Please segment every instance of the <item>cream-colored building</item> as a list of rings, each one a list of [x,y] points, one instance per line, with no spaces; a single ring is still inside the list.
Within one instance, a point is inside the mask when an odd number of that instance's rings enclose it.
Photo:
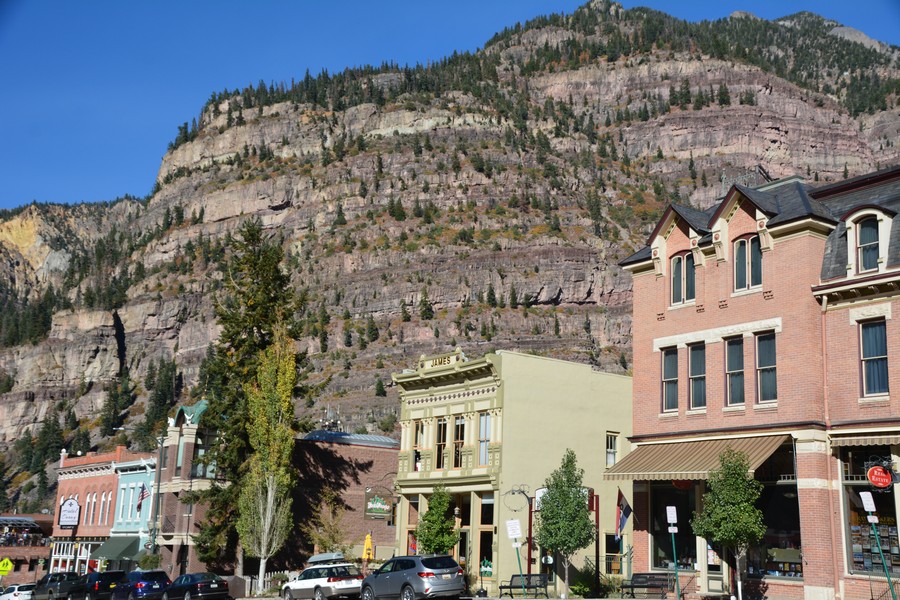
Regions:
[[[484,577],[483,586],[495,597],[499,583],[519,571],[519,561],[509,533],[508,521],[518,520],[521,530],[520,556],[522,573],[549,572],[555,585],[556,565],[541,558],[547,553],[529,542],[539,516],[532,501],[552,471],[559,467],[566,449],[572,448],[584,473],[584,485],[596,491],[599,508],[599,552],[601,572],[617,571],[620,564],[616,555],[630,544],[630,521],[621,545],[614,540],[618,485],[603,481],[603,473],[628,451],[631,428],[631,377],[595,371],[588,365],[501,350],[470,361],[459,349],[451,353],[420,358],[416,369],[392,375],[401,393],[401,443],[396,484],[399,498],[397,520],[397,554],[416,554],[415,530],[419,514],[427,509],[427,501],[435,484],[443,483],[451,494],[461,538],[454,554],[472,578],[473,589],[481,588],[480,567],[487,559],[493,568],[493,577]],[[573,567],[582,568],[585,557],[594,562],[596,551],[592,544],[572,560]],[[630,490],[623,490],[630,503]]]

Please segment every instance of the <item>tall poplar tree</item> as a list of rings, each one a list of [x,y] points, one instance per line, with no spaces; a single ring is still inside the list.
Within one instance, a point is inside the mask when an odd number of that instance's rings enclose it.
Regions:
[[[276,322],[281,318],[289,323],[297,308],[289,277],[282,268],[284,254],[280,243],[266,236],[259,220],[254,218],[244,222],[234,238],[227,240],[232,252],[223,273],[224,294],[215,298],[215,314],[223,331],[201,366],[200,381],[193,395],[205,397],[209,405],[202,418],[202,427],[216,432],[221,443],[213,446],[203,459],[206,464],[215,464],[217,477],[209,489],[198,495],[210,506],[205,520],[199,524],[199,532],[194,537],[200,559],[213,565],[232,565],[236,559],[237,533],[235,526],[241,491],[246,482],[247,460],[252,450],[249,440],[249,413],[245,385],[253,380],[257,373],[260,353],[273,343]]]
[[[244,385],[249,412],[248,425],[249,444],[252,449],[247,477],[241,486],[237,527],[243,547],[249,555],[259,558],[258,582],[264,580],[267,560],[282,547],[290,530],[291,504],[290,487],[292,479],[291,457],[294,438],[294,412],[293,393],[296,380],[296,359],[293,344],[283,325],[277,325],[274,343],[261,354],[255,382]]]

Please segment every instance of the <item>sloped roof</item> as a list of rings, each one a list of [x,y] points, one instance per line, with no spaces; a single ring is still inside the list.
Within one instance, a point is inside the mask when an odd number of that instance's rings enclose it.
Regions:
[[[400,444],[397,440],[384,436],[367,434],[355,434],[343,432],[327,430],[316,430],[309,433],[302,438],[304,440],[353,445],[385,447],[386,448],[399,448]]]

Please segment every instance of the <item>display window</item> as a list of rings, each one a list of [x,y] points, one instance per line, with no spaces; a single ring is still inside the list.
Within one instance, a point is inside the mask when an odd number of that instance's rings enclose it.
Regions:
[[[689,523],[696,509],[695,488],[692,484],[688,489],[677,488],[670,482],[662,484],[652,484],[650,493],[651,515],[651,563],[653,568],[674,569],[677,561],[678,567],[691,569],[695,568],[697,562],[696,551],[696,538]],[[668,514],[667,507],[674,507],[677,515],[677,532],[673,534],[669,530]]]
[[[886,569],[893,576],[900,575],[900,539],[898,533],[894,486],[880,489],[870,485],[866,477],[867,469],[875,464],[891,464],[891,455],[889,446],[872,446],[862,449],[842,449],[841,456],[843,475],[843,491],[846,517],[847,561],[850,573],[883,576]],[[871,491],[878,523],[870,523],[860,495],[864,491]]]

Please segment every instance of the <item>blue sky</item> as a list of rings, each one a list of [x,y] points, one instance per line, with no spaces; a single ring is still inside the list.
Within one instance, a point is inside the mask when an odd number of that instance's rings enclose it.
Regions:
[[[456,51],[477,50],[495,32],[538,15],[573,11],[582,0],[459,0],[435,2],[426,0],[256,1],[218,0],[0,0],[0,188],[0,208],[12,208],[35,200],[49,202],[103,201],[127,194],[144,197],[151,189],[161,160],[180,123],[193,119],[213,91],[238,88],[260,81],[289,81],[304,74],[390,60],[403,64],[435,60]],[[900,45],[900,0],[688,0],[624,0],[625,8],[647,5],[688,20],[718,19],[740,8],[770,19],[807,9],[859,29],[877,39]]]

